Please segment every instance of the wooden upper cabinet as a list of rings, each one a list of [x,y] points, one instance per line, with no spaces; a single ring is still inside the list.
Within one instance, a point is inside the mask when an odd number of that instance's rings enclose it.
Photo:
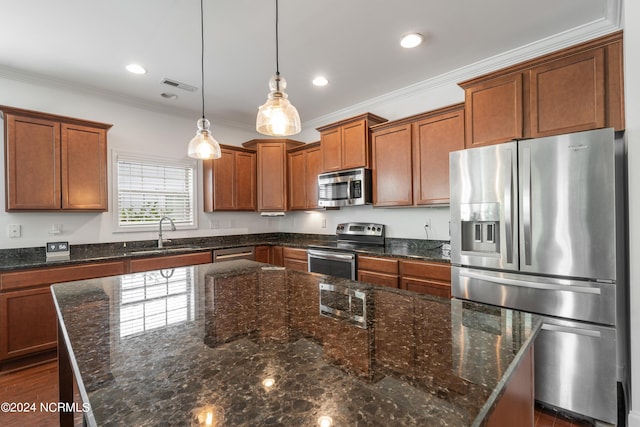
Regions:
[[[62,124],[62,147],[61,151],[62,157],[61,165],[62,169],[62,209],[93,210],[107,210],[107,149],[106,130],[83,126]]]
[[[625,127],[624,116],[623,65],[622,50],[622,32],[618,32],[549,54],[461,83],[461,87],[465,89],[466,119],[466,148],[477,146],[499,143],[514,139],[548,136],[607,127],[622,131]]]
[[[412,160],[412,144],[411,123],[375,130],[372,137],[373,164],[372,168],[373,206],[407,206],[413,204],[412,172],[411,168]]]
[[[317,178],[318,174],[322,172],[322,161],[320,148],[319,143],[306,144],[305,146],[292,150],[288,153],[289,209],[296,210],[312,209],[318,207],[318,199]]]
[[[7,107],[0,107],[4,114],[5,127],[6,179],[6,211],[13,211],[106,211],[108,207],[107,196],[107,131],[111,125]]]
[[[326,172],[342,170],[363,167],[370,167],[370,127],[380,123],[386,122],[386,119],[369,113],[360,115],[321,127],[317,129],[321,135],[322,170]]]
[[[286,139],[256,139],[243,143],[243,146],[248,148],[257,150],[257,207],[259,211],[286,211],[288,208],[288,191],[287,150],[303,145],[304,143],[297,141]]]
[[[523,137],[523,76],[521,72],[484,81],[465,88],[465,108],[467,112],[466,121],[466,137],[465,146],[469,148],[477,146],[496,144]]]
[[[204,212],[223,211],[256,211],[256,178],[257,174],[256,155],[255,151],[245,149],[238,147],[222,145],[221,150],[221,155],[219,159],[203,161],[204,197]]]
[[[530,103],[531,137],[538,137],[601,128],[605,126],[605,59],[604,49],[600,48],[554,61],[532,68],[530,72]]]
[[[401,206],[449,204],[449,152],[464,149],[464,104],[456,104],[395,121],[377,125],[372,128],[372,158],[373,204],[377,206]]]
[[[464,149],[465,134],[464,107],[461,103],[453,112],[447,112],[423,119],[413,123],[414,183],[414,204],[419,205],[425,205],[448,204],[450,192],[449,185],[449,153],[455,151]]]

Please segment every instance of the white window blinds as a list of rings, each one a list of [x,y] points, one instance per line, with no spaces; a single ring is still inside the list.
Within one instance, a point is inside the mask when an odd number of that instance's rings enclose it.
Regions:
[[[117,227],[121,230],[132,229],[147,226],[157,226],[160,219],[164,216],[170,217],[178,228],[191,228],[196,226],[194,177],[196,170],[196,163],[167,161],[166,163],[157,159],[149,160],[117,153],[115,170],[117,178],[116,184],[117,214]]]

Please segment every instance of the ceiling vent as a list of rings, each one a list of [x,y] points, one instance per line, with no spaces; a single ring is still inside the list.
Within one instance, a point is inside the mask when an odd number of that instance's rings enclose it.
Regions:
[[[166,78],[163,78],[161,81],[162,84],[164,84],[168,85],[172,87],[179,88],[184,90],[193,92],[197,90],[199,88],[187,84]]]

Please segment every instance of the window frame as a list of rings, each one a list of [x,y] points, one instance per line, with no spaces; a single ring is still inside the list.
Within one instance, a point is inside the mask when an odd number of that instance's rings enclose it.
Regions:
[[[199,166],[197,160],[187,159],[177,160],[165,157],[149,155],[114,149],[112,151],[112,203],[113,211],[112,220],[114,233],[140,232],[147,231],[157,231],[159,223],[130,226],[120,226],[119,189],[118,161],[122,160],[167,166],[190,168],[193,170],[192,187],[193,213],[193,224],[176,223],[176,230],[189,230],[198,229],[199,206],[198,201],[198,178],[199,174],[198,170]]]

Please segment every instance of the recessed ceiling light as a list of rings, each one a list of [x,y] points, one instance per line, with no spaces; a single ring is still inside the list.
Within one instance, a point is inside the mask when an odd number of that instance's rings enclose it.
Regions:
[[[176,99],[179,97],[175,94],[172,93],[168,93],[164,92],[166,93],[161,93],[161,97],[172,100]]]
[[[317,76],[312,80],[313,85],[318,86],[320,87],[325,86],[328,84],[328,80],[325,77],[321,76]]]
[[[422,43],[423,39],[424,39],[422,35],[418,33],[411,33],[404,35],[401,39],[400,43],[403,48],[412,48],[416,47]]]
[[[126,66],[126,69],[130,72],[134,74],[146,74],[147,72],[147,70],[143,67],[137,64],[130,64]]]

